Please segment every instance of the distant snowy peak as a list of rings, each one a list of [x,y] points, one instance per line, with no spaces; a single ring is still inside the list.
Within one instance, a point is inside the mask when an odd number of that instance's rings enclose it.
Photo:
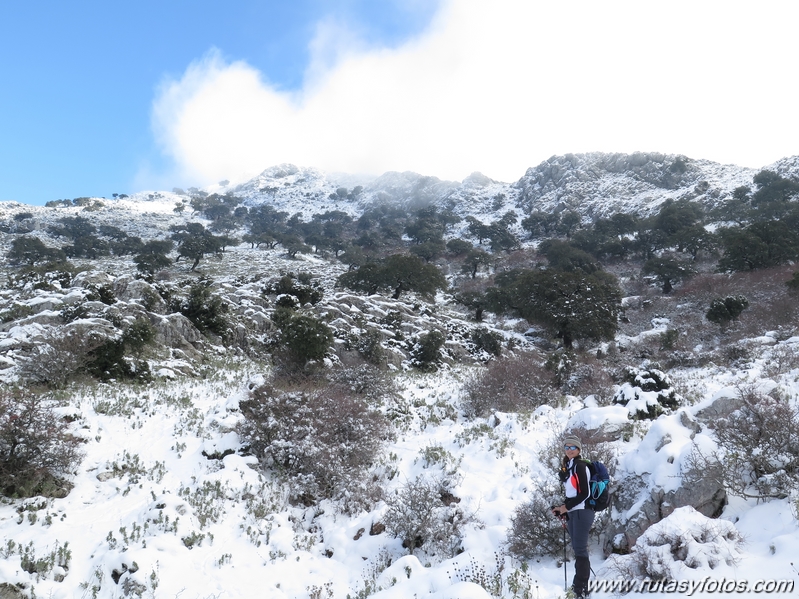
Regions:
[[[775,172],[782,177],[799,181],[799,155],[783,158],[764,168]]]
[[[555,156],[528,171],[515,185],[520,191],[519,204],[526,211],[536,210],[551,211],[575,210],[588,217],[602,217],[618,212],[652,213],[666,199],[692,199],[712,206],[728,198],[737,186],[750,185],[757,170],[731,165],[723,165],[707,160],[695,160],[682,155],[655,153],[590,153]]]
[[[296,166],[291,164],[281,164],[267,169],[256,177],[232,190],[234,194],[245,199],[251,205],[267,203],[279,210],[302,213],[306,217],[329,210],[340,210],[354,215],[359,214],[368,206],[377,203],[390,203],[410,210],[431,204],[471,213],[481,213],[488,200],[499,195],[503,197],[516,196],[516,192],[506,183],[497,182],[479,173],[473,173],[462,182],[445,181],[433,176],[427,176],[412,172],[387,172],[378,177],[371,177],[325,173],[317,169]]]
[[[453,210],[462,215],[471,214],[488,218],[514,208],[523,214],[536,210],[548,212],[577,211],[587,220],[608,216],[617,212],[652,214],[667,199],[690,199],[711,208],[730,198],[737,186],[752,186],[753,177],[759,170],[672,154],[639,152],[631,154],[598,153],[556,155],[529,170],[515,183],[497,182],[477,171],[459,183],[412,172],[388,172],[375,178],[328,174],[317,169],[285,164],[270,167],[251,180],[235,188],[233,192],[253,204],[270,203],[278,209],[310,215],[328,210],[341,210],[355,215],[371,204],[388,202],[410,210],[432,204]],[[782,159],[767,167],[785,177],[799,179],[799,156]]]

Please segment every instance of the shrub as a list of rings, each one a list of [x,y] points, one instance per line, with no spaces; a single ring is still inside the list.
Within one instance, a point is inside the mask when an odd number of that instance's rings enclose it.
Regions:
[[[229,306],[221,297],[212,295],[210,288],[210,281],[201,281],[193,284],[186,299],[177,303],[173,302],[172,308],[186,316],[197,328],[203,334],[211,333],[220,336],[227,335],[229,325],[226,315],[229,310]]]
[[[728,296],[724,298],[717,298],[712,301],[706,315],[707,320],[724,326],[730,322],[737,320],[740,315],[749,305],[748,299],[742,295],[737,295],[733,296]]]
[[[416,341],[412,346],[410,351],[411,361],[415,367],[425,371],[435,371],[441,360],[441,351],[446,339],[445,334],[437,330],[433,330],[418,337]]]
[[[31,315],[33,311],[29,305],[16,302],[14,302],[11,306],[1,312],[0,313],[0,322],[6,323],[24,318]]]
[[[318,282],[311,282],[310,277],[307,273],[301,273],[297,276],[290,273],[264,288],[264,293],[272,294],[280,296],[292,296],[299,305],[308,304],[316,305],[323,297],[323,290],[321,286]]]
[[[311,315],[287,313],[275,322],[280,329],[278,340],[280,348],[278,352],[280,356],[296,366],[303,367],[309,362],[323,359],[332,345],[333,339],[333,332],[327,324]]]
[[[85,286],[86,292],[86,299],[89,301],[98,301],[104,304],[109,305],[115,304],[117,300],[110,285],[103,285],[89,284]]]
[[[775,378],[781,375],[786,374],[799,367],[799,353],[791,346],[781,343],[771,349],[766,365],[764,367],[764,375]]]
[[[37,344],[29,355],[19,362],[18,373],[22,380],[32,383],[48,385],[54,387],[61,387],[66,384],[70,377],[86,366],[90,359],[89,354],[103,343],[103,337],[92,333],[84,327],[74,325],[70,327],[59,327],[49,330],[43,335],[42,342]]]
[[[614,403],[624,404],[634,418],[654,420],[663,413],[678,407],[680,399],[673,388],[671,379],[663,372],[655,368],[641,369],[629,367],[624,374],[624,381],[612,399]]]
[[[263,465],[282,475],[289,484],[293,500],[309,505],[323,498],[343,498],[363,484],[368,468],[378,457],[388,433],[388,423],[380,413],[368,407],[367,402],[351,393],[345,392],[341,386],[313,392],[282,392],[268,383],[253,390],[248,398],[240,405],[244,419],[239,428],[239,433],[251,452],[261,460]]]
[[[40,395],[27,391],[6,388],[0,391],[0,493],[9,497],[28,497],[36,495],[64,497],[70,488],[66,480],[78,464],[82,456],[79,450],[80,441],[68,433],[68,425],[55,414],[50,402]]]
[[[64,306],[58,313],[65,324],[68,324],[80,319],[87,318],[89,314],[89,309],[85,304],[85,302],[78,303]]]
[[[576,353],[567,349],[561,348],[549,356],[545,366],[552,371],[558,388],[564,393],[581,397],[592,395],[598,402],[609,402],[614,393],[614,384],[606,366],[590,354],[586,353]]]
[[[460,500],[451,494],[452,480],[441,476],[421,476],[404,484],[394,493],[385,498],[387,509],[383,516],[382,521],[389,533],[403,541],[403,547],[407,548],[412,555],[416,549],[421,549],[432,555],[438,555],[445,559],[459,552],[464,526],[473,519],[456,506]]]
[[[494,331],[491,331],[484,327],[479,327],[472,330],[470,337],[475,346],[478,351],[482,350],[492,355],[497,356],[501,355],[501,349],[502,335]]]
[[[518,412],[531,411],[541,405],[555,403],[559,396],[555,388],[553,376],[535,354],[522,354],[518,356],[509,357],[491,362],[465,383],[462,406],[463,411],[470,417],[483,417],[496,410],[506,412]]]
[[[55,261],[63,261],[67,258],[65,254],[61,249],[47,247],[41,240],[35,237],[20,237],[11,241],[11,248],[6,256],[9,265],[22,264],[33,266],[38,262]]]
[[[566,549],[570,547],[568,540],[564,548],[563,527],[560,520],[552,514],[552,507],[562,503],[562,490],[556,485],[557,479],[553,476],[551,482],[539,484],[529,501],[517,506],[511,519],[511,526],[508,533],[507,546],[509,553],[518,559],[527,560],[548,557],[562,560]]]
[[[721,451],[720,455],[706,457],[698,453],[694,457],[702,461],[718,463],[710,471],[718,474],[725,489],[732,495],[762,499],[769,498],[785,498],[794,490],[799,489],[799,411],[786,400],[762,394],[753,387],[741,387],[738,393],[740,407],[728,415],[714,420],[711,424]]]
[[[669,328],[667,330],[659,334],[660,345],[660,349],[669,351],[675,349],[675,345],[679,339],[680,333],[677,329]]]
[[[130,325],[123,334],[122,341],[126,348],[131,351],[134,355],[140,355],[144,347],[152,343],[155,337],[156,331],[150,322],[146,319],[140,318]]]
[[[365,364],[354,367],[337,369],[329,375],[331,385],[342,387],[342,392],[353,394],[364,399],[371,405],[378,405],[384,398],[395,396],[397,392],[395,380],[385,371],[369,364]]]
[[[70,286],[75,270],[73,266],[66,262],[49,262],[38,266],[26,268],[18,273],[8,273],[9,288],[24,290],[56,290],[65,289]]]
[[[385,364],[387,360],[386,353],[382,345],[383,337],[382,333],[377,329],[373,328],[369,328],[359,336],[355,342],[354,346],[358,353],[366,362],[375,366],[380,366]]]
[[[143,361],[131,359],[126,356],[127,345],[125,335],[120,338],[107,340],[88,354],[88,360],[85,366],[86,371],[93,376],[103,381],[109,381],[113,379],[146,381],[150,379],[151,375],[149,364]]]

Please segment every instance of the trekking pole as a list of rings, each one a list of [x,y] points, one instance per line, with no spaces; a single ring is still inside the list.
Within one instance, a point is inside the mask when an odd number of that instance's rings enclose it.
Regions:
[[[566,530],[567,526],[564,518],[561,518],[562,527],[563,531],[563,549],[564,555],[563,559],[564,567],[564,592],[567,592],[567,577],[566,554]]]
[[[553,514],[560,520],[563,532],[563,557],[564,579],[564,591],[567,592],[567,569],[566,560],[567,556],[566,547],[566,536],[567,526],[566,522],[568,518],[567,514],[561,514],[553,509]]]
[[[562,514],[556,511],[554,507],[552,509],[552,514],[560,520],[563,531],[563,556],[564,578],[564,592],[568,592],[567,589],[568,582],[567,581],[567,569],[566,560],[567,556],[566,545],[566,537],[568,514],[564,513]]]

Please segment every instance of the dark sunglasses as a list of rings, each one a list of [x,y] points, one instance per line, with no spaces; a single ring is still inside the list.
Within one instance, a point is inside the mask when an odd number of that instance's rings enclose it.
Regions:
[[[572,450],[577,450],[578,448],[577,446],[571,445],[567,445],[563,447],[565,451]]]

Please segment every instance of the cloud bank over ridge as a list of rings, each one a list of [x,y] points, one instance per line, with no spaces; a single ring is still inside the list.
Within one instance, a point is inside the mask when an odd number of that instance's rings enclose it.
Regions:
[[[162,151],[175,161],[175,178],[205,183],[226,179],[239,182],[277,163],[287,162],[341,172],[378,174],[390,170],[409,170],[459,181],[476,169],[498,180],[511,181],[553,154],[595,151],[664,151],[756,168],[796,152],[799,127],[794,98],[780,82],[789,77],[796,44],[791,28],[799,16],[799,5],[789,2],[764,2],[756,8],[727,2],[594,2],[552,3],[505,0],[447,0],[423,32],[394,48],[368,46],[344,23],[321,22],[309,47],[312,55],[301,90],[282,90],[248,63],[228,60],[215,49],[189,66],[181,78],[163,83],[153,103],[153,130]]]

